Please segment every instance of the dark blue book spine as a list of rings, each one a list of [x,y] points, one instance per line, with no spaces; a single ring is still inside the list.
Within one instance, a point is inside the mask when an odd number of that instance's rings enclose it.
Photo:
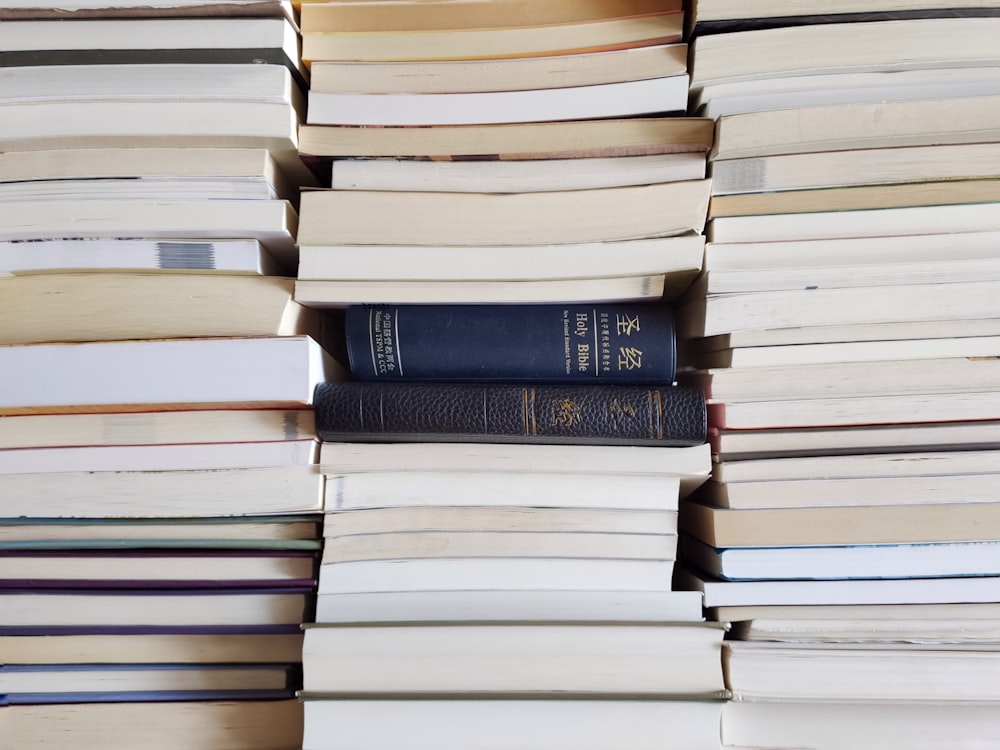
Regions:
[[[346,336],[352,374],[357,380],[525,383],[602,383],[660,384],[673,382],[675,371],[675,338],[672,311],[661,305],[583,304],[579,305],[365,305],[348,307],[346,315]]]

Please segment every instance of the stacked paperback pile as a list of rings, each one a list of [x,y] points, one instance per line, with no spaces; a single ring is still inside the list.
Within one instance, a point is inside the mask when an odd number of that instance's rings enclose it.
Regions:
[[[736,701],[725,708],[722,737],[726,745],[779,747],[992,746],[999,732],[994,674],[1000,646],[994,626],[1000,594],[1000,537],[997,533],[1000,441],[1000,331],[997,191],[1000,148],[1000,22],[996,7],[961,11],[926,2],[864,4],[863,10],[907,10],[871,16],[796,16],[804,4],[819,15],[832,3],[745,3],[740,11],[766,5],[775,18],[759,18],[743,32],[721,4],[702,0],[698,20],[711,19],[693,43],[693,101],[702,113],[721,114],[711,166],[713,188],[704,274],[694,286],[680,323],[689,369],[679,380],[706,390],[716,463],[712,480],[681,508],[682,548],[691,569],[678,575],[684,587],[703,591],[715,617],[740,623],[725,651],[728,684]]]
[[[564,326],[627,318],[636,324],[630,342],[648,353],[664,383],[672,381],[673,326],[666,308],[596,304],[500,306],[392,305],[347,308],[348,345],[355,382],[330,383],[316,390],[317,433],[324,439],[320,465],[327,476],[325,540],[315,627],[306,630],[304,655],[305,749],[388,748],[404,743],[424,748],[505,747],[604,747],[625,738],[635,747],[715,748],[723,690],[720,659],[722,628],[703,621],[698,593],[670,591],[676,548],[677,499],[704,481],[709,449],[703,444],[704,406],[698,391],[669,386],[583,383],[565,372],[565,346],[576,345]],[[378,372],[387,349],[396,354],[394,370]],[[628,337],[615,331],[612,346]]]
[[[314,397],[328,491],[316,626],[306,629],[304,658],[305,748],[312,750],[413,747],[441,750],[468,748],[718,747],[722,628],[703,622],[698,594],[671,592],[678,497],[704,481],[708,468],[701,392],[674,387],[674,325],[668,307],[627,303],[676,295],[700,271],[708,188],[703,169],[712,123],[664,116],[687,106],[686,48],[680,44],[680,3],[632,1],[616,4],[493,2],[303,3],[303,56],[311,65],[310,101],[300,146],[313,161],[331,163],[329,189],[303,192],[297,300],[305,305],[344,307],[352,381],[322,386]]]
[[[0,22],[3,75],[0,85],[0,449],[0,748],[155,748],[291,750],[301,745],[302,711],[293,691],[300,685],[301,623],[312,617],[323,490],[310,400],[316,383],[337,377],[338,367],[320,345],[327,338],[320,316],[291,300],[294,275],[294,199],[305,174],[295,151],[298,64],[295,29],[283,15],[255,18],[183,18],[184,9],[172,8],[172,18],[133,18],[126,8],[55,21],[36,9],[4,9],[17,19]],[[258,65],[271,51],[283,60]]]
[[[656,299],[685,290],[701,266],[708,181],[704,179],[705,153],[712,142],[710,120],[663,117],[684,110],[687,100],[686,45],[681,44],[682,18],[679,2],[631,0],[611,6],[527,1],[462,2],[307,3],[302,6],[303,56],[312,65],[307,122],[300,131],[302,153],[331,166],[327,190],[308,191],[302,195],[301,258],[296,298],[304,304],[327,307],[370,302],[530,303]]]

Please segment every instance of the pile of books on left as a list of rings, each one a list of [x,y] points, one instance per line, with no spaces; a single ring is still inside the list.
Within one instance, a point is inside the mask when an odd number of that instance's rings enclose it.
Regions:
[[[311,405],[314,384],[339,376],[321,316],[293,302],[295,244],[297,187],[313,180],[295,154],[302,81],[295,28],[277,6],[270,17],[204,17],[138,18],[123,10],[63,21],[21,14],[0,24],[4,74],[0,90],[0,531],[0,747],[289,750],[301,745],[302,716],[293,692],[300,686],[301,624],[312,616],[323,491]]]

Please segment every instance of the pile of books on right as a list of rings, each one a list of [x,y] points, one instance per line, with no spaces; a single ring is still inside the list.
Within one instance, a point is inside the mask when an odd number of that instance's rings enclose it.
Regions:
[[[789,3],[778,1],[739,4],[750,18],[734,19],[721,2],[699,1],[691,70],[694,113],[720,117],[710,166],[713,182],[704,271],[681,311],[682,384],[702,386],[708,396],[710,433],[716,461],[711,480],[681,505],[682,587],[701,590],[713,618],[735,623],[723,659],[733,700],[723,713],[722,739],[725,745],[777,748],[995,747],[1000,731],[997,677],[1000,654],[1000,450],[1000,180],[1000,20],[995,2],[975,11],[945,8],[939,3]]]

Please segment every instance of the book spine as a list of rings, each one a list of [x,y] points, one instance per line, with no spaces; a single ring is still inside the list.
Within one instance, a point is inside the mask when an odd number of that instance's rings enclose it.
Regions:
[[[706,434],[706,408],[703,393],[690,388],[599,385],[552,385],[530,386],[479,384],[379,383],[343,382],[319,384],[314,395],[318,435],[326,441],[350,440],[437,441],[652,445],[677,447],[702,444]]]
[[[671,309],[657,305],[358,305],[346,309],[346,336],[353,378],[365,381],[478,381],[510,383],[545,383],[619,382],[653,384],[672,383],[675,375],[675,333]]]

